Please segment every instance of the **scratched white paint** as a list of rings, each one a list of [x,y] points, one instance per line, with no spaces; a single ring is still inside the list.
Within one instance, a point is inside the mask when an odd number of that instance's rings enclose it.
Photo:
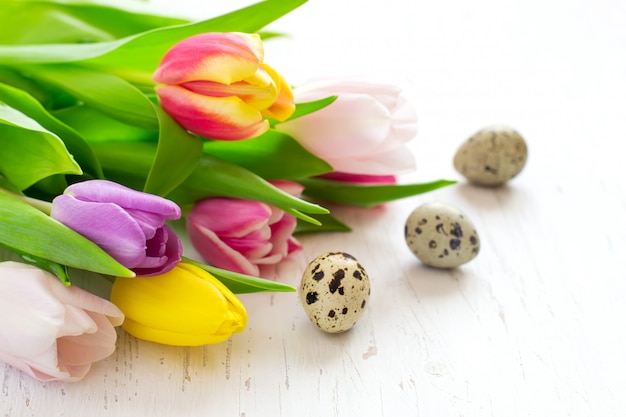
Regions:
[[[479,188],[462,183],[452,187],[368,210],[332,207],[336,216],[355,228],[352,233],[302,237],[304,251],[280,267],[276,278],[296,286],[308,261],[327,250],[343,250],[356,256],[368,271],[373,286],[369,308],[356,326],[344,335],[322,334],[308,321],[295,294],[260,294],[241,296],[251,316],[246,330],[220,345],[190,348],[162,346],[134,339],[121,331],[116,353],[96,365],[82,383],[39,383],[7,366],[0,365],[0,416],[355,416],[617,416],[626,414],[626,332],[626,267],[626,198],[620,150],[626,104],[626,9],[620,1],[578,2],[500,2],[485,0],[467,3],[396,0],[381,2],[315,0],[276,23],[275,29],[289,31],[294,38],[267,42],[267,60],[295,82],[317,75],[356,74],[392,75],[403,82],[420,115],[420,131],[413,147],[418,163],[418,172],[402,180],[428,181],[440,178],[461,179],[452,169],[452,157],[458,145],[479,128],[498,122],[515,126],[529,143],[529,162],[522,174],[503,189]],[[435,198],[460,207],[474,220],[482,239],[482,251],[474,261],[454,271],[443,271],[422,267],[405,246],[403,232],[405,218],[416,205]],[[178,0],[182,12],[210,14],[212,9],[198,1]]]

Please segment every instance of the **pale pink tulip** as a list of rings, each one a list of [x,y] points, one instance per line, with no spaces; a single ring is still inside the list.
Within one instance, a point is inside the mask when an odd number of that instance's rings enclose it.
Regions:
[[[394,175],[413,170],[415,166],[414,157],[406,145],[417,134],[417,118],[415,109],[408,101],[398,86],[342,78],[322,80],[306,83],[295,88],[294,93],[296,103],[310,102],[330,96],[339,96],[334,102],[325,108],[301,117],[276,125],[276,129],[290,135],[310,152],[328,162],[336,171],[351,174],[374,175]]]
[[[261,39],[257,34],[233,33],[221,33],[217,32],[196,35],[179,42],[167,52],[153,76],[154,81],[158,83],[156,90],[161,106],[184,128],[206,138],[224,140],[238,140],[258,136],[269,129],[268,117],[283,121],[292,114],[295,108],[291,89],[280,74],[264,62],[264,51]]]
[[[82,379],[88,372],[93,362],[106,358],[114,351],[117,334],[114,328],[123,322],[124,316],[118,308],[108,301],[74,286],[66,287],[53,275],[30,265],[11,261],[0,262],[0,314],[2,318],[0,329],[0,360],[13,366],[42,381],[58,380],[71,382]]]
[[[301,247],[299,243],[292,235],[297,223],[296,218],[273,206],[256,201],[227,198],[209,198],[196,203],[187,218],[187,229],[190,240],[197,252],[211,265],[228,270],[254,276],[264,275],[265,266],[276,264]],[[298,184],[287,181],[276,181],[274,185],[294,195],[300,194],[303,188]]]

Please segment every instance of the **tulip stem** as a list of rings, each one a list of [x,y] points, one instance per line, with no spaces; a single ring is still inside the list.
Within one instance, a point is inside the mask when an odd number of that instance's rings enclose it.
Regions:
[[[11,192],[7,190],[0,187],[0,192],[9,195],[26,203],[35,208],[48,215],[51,213],[52,204],[48,202],[29,197]]]

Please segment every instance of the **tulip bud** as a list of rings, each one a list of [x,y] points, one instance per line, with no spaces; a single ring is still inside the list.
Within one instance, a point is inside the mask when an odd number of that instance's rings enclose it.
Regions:
[[[261,267],[277,264],[286,257],[302,247],[292,235],[297,223],[296,218],[275,207],[257,201],[227,198],[207,198],[196,203],[187,217],[187,232],[193,246],[206,262],[219,268],[254,276],[262,275]],[[289,181],[275,181],[275,186],[294,195],[299,194],[304,187]]]
[[[113,182],[102,180],[91,180],[70,185],[62,195],[56,197],[52,203],[51,216],[62,223],[94,242],[121,264],[132,270],[138,275],[146,276],[162,273],[172,268],[180,261],[182,254],[182,244],[174,232],[165,224],[166,220],[178,219],[181,215],[181,210],[176,204],[166,199],[150,194],[137,191]]]
[[[182,126],[193,133],[210,139],[237,140],[255,137],[270,129],[267,116],[282,121],[287,119],[295,109],[291,89],[280,74],[263,62],[263,46],[259,35],[240,33],[205,33],[188,38],[178,43],[167,52],[153,76],[153,80],[159,84],[156,89],[160,104],[168,114]]]
[[[311,153],[326,161],[338,172],[349,174],[380,176],[394,175],[414,169],[415,162],[412,152],[406,147],[406,143],[414,138],[417,132],[417,118],[415,109],[407,100],[399,87],[392,85],[338,78],[317,81],[304,84],[294,89],[296,102],[309,102],[332,96],[339,96],[333,103],[315,112],[276,125],[275,129],[290,135]]]
[[[0,314],[2,318],[0,329],[0,360],[22,370],[37,379],[44,381],[56,380],[72,382],[82,379],[88,372],[92,363],[105,358],[114,352],[117,334],[114,328],[123,322],[123,314],[115,305],[75,286],[66,287],[53,275],[33,266],[10,261],[0,262]]]
[[[141,339],[163,344],[181,346],[195,346],[222,342],[235,333],[241,332],[245,327],[247,320],[247,314],[243,305],[237,297],[215,277],[206,271],[189,263],[181,262],[175,268],[161,275],[142,278],[116,278],[111,293],[111,300],[127,317],[122,327],[130,334]]]

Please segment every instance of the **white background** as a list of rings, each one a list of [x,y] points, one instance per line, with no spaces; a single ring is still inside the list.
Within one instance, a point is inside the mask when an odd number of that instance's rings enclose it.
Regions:
[[[367,75],[402,85],[418,110],[420,129],[413,146],[418,170],[401,181],[460,180],[458,185],[370,210],[331,207],[334,214],[354,228],[350,234],[329,234],[303,237],[304,251],[282,265],[278,279],[296,286],[308,261],[327,250],[341,250],[354,254],[368,270],[373,285],[369,309],[353,329],[341,335],[324,335],[309,322],[295,294],[261,294],[241,296],[251,316],[246,330],[223,344],[196,348],[168,347],[140,341],[121,332],[116,353],[95,366],[82,383],[40,383],[0,363],[0,410],[3,416],[358,416],[626,416],[626,267],[626,190],[623,179],[626,103],[626,3],[616,0],[441,1],[415,0],[313,0],[268,27],[292,36],[266,42],[266,60],[294,85],[317,76]],[[433,199],[455,205],[472,217],[483,242],[477,259],[457,270],[445,271],[423,267],[408,250],[403,239],[404,221],[414,206]],[[459,144],[482,127],[497,123],[510,124],[528,140],[529,160],[525,170],[506,187],[495,189],[468,186],[452,167],[452,158]],[[210,17],[250,2],[154,1],[185,16]]]

